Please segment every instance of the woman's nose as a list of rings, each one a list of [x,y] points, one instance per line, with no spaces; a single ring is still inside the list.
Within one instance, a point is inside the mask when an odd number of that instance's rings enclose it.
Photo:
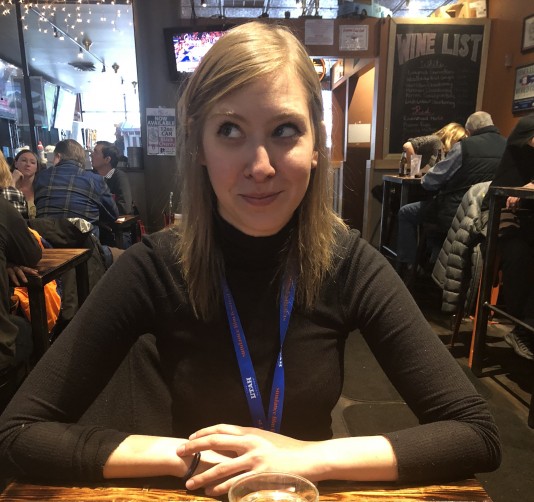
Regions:
[[[273,177],[275,174],[275,169],[272,163],[271,157],[268,150],[265,145],[255,145],[251,150],[250,158],[245,169],[245,174],[247,177],[251,177],[258,181]]]

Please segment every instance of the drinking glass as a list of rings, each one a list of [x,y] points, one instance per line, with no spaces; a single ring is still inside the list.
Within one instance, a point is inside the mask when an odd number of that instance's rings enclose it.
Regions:
[[[421,167],[421,163],[422,155],[414,154],[412,154],[410,162],[411,162],[410,171],[409,177],[413,178],[417,176],[419,174]]]
[[[306,479],[297,475],[285,473],[268,472],[264,473],[253,474],[245,477],[233,484],[228,493],[229,502],[319,502],[319,494],[317,489],[313,483]]]

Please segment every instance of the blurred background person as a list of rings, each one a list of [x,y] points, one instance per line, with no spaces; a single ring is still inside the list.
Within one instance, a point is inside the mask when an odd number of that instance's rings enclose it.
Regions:
[[[120,153],[114,144],[106,141],[97,141],[91,156],[91,161],[93,169],[104,178],[117,206],[120,215],[128,215],[133,213],[132,208],[132,197],[130,184],[127,176],[125,172],[117,169]]]
[[[454,144],[466,137],[467,137],[467,132],[463,126],[455,122],[451,122],[432,134],[408,139],[408,140],[403,146],[403,150],[407,155],[408,166],[414,153],[422,156],[421,163],[421,174],[425,173],[438,162],[446,156]]]
[[[38,174],[34,182],[35,200],[38,217],[65,218],[81,218],[94,225],[94,232],[98,237],[98,221],[114,222],[118,215],[118,209],[104,179],[99,175],[85,168],[85,151],[80,143],[68,138],[57,143],[54,153],[54,165]]]
[[[25,273],[36,273],[33,268],[41,258],[42,252],[21,214],[4,198],[0,197],[0,382],[4,385],[12,387],[14,391],[26,373],[33,346],[31,328],[28,322],[20,316],[11,315],[9,278],[17,285],[26,281]],[[12,268],[8,277],[8,268],[9,264],[15,264],[19,267]],[[9,397],[2,392],[2,399],[7,401]],[[0,402],[0,407],[5,406],[6,402]]]
[[[120,215],[128,215],[133,214],[133,207],[131,189],[127,174],[122,170],[117,168],[120,152],[114,144],[106,141],[97,141],[91,156],[91,161],[94,171],[103,176],[117,206]],[[117,246],[115,236],[111,228],[104,223],[100,222],[100,241],[104,244],[110,246]],[[132,242],[132,237],[130,233],[123,234],[123,247],[126,248],[130,246]]]
[[[15,187],[19,189],[23,193],[27,203],[28,209],[28,218],[35,218],[36,214],[36,209],[34,201],[34,191],[33,184],[36,174],[39,169],[40,164],[38,156],[30,150],[22,150],[15,156],[14,163],[14,169],[12,174]]]
[[[422,187],[430,192],[434,192],[432,199],[407,204],[401,207],[398,214],[397,259],[397,269],[407,284],[411,284],[415,278],[418,243],[418,235],[419,225],[424,222],[432,229],[432,244],[431,263],[437,256],[437,252],[443,241],[464,195],[473,184],[493,180],[505,148],[506,140],[495,126],[489,113],[479,110],[468,117],[465,127],[469,136],[455,143],[449,151],[446,157],[429,169],[422,179]]]
[[[500,227],[499,248],[501,259],[503,294],[507,312],[527,324],[534,326],[534,200],[522,200],[516,197],[509,197],[502,213]],[[534,190],[534,113],[520,119],[508,138],[506,148],[492,185],[508,187],[521,187]],[[519,356],[530,360],[534,360],[534,334],[526,328],[518,324],[505,336],[505,340]],[[487,206],[487,199],[483,205]]]
[[[19,189],[15,188],[11,172],[2,152],[0,152],[0,195],[11,203],[21,214],[24,218],[28,219],[28,209],[26,200],[23,193]]]

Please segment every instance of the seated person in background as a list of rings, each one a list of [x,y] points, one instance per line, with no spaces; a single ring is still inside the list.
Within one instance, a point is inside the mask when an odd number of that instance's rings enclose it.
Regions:
[[[420,172],[424,174],[439,161],[447,155],[453,145],[467,136],[466,130],[460,124],[452,122],[446,125],[434,133],[430,135],[411,138],[403,145],[403,149],[407,154],[407,160],[409,166],[412,154],[418,154],[422,156],[421,161],[421,168]]]
[[[120,215],[128,215],[133,214],[132,198],[130,185],[127,174],[123,171],[117,168],[119,157],[119,153],[115,145],[109,142],[103,141],[97,141],[91,156],[91,161],[94,171],[103,176],[117,206]],[[114,246],[116,245],[115,238],[111,229],[103,223],[100,227],[100,239],[103,244]],[[131,246],[131,235],[125,235],[123,239],[126,240],[124,248]]]
[[[111,222],[115,221],[118,215],[118,209],[108,188],[102,176],[84,168],[85,162],[85,152],[82,146],[74,140],[69,139],[58,142],[54,152],[54,165],[49,168],[38,173],[34,181],[35,202],[37,210],[37,217],[66,218],[82,218],[95,226],[95,230],[98,235],[98,221]]]
[[[19,189],[15,188],[11,172],[2,152],[0,152],[0,195],[11,203],[21,214],[24,218],[28,218],[28,206],[24,194]]]
[[[0,379],[21,363],[28,362],[30,357],[33,345],[30,326],[22,317],[10,315],[10,302],[8,272],[8,264],[15,264],[18,275],[10,274],[12,281],[16,284],[27,282],[24,273],[36,273],[32,268],[37,264],[43,254],[34,237],[30,232],[25,221],[17,210],[6,200],[0,197]]]
[[[128,215],[133,214],[131,189],[127,174],[123,171],[117,168],[119,156],[118,150],[112,143],[104,141],[97,141],[91,156],[91,161],[94,171],[103,176],[114,199],[120,215]]]
[[[501,258],[503,293],[507,313],[534,327],[534,200],[521,200],[515,197],[508,197],[501,219],[501,228],[499,240],[499,249]],[[519,187],[534,189],[534,113],[520,119],[507,141],[506,149],[492,184],[493,186]],[[517,324],[511,332],[505,335],[505,339],[518,355],[530,360],[534,360],[534,333]]]
[[[48,217],[53,218],[81,218],[92,224],[94,236],[99,237],[98,222],[109,223],[114,222],[118,216],[118,209],[108,188],[102,176],[84,168],[85,162],[85,152],[82,146],[74,140],[68,139],[58,142],[54,151],[54,165],[38,173],[34,183],[35,201],[38,218]],[[114,254],[108,246],[102,246],[106,267],[110,267],[114,260]]]
[[[415,273],[414,266],[417,258],[418,236],[418,227],[423,221],[433,224],[436,234],[445,237],[465,192],[474,184],[492,180],[505,148],[506,140],[499,132],[488,113],[479,110],[468,117],[465,127],[468,137],[454,144],[444,159],[433,166],[422,178],[422,185],[425,190],[438,193],[431,200],[416,202],[402,206],[398,214],[397,263],[399,272],[407,282],[412,282]],[[438,249],[442,242],[436,242]]]
[[[30,150],[21,150],[15,157],[14,164],[15,168],[12,174],[14,184],[13,185],[23,193],[28,206],[28,218],[35,218],[36,214],[36,210],[34,200],[34,194],[33,183],[36,174],[40,166],[39,158],[35,153]]]
[[[183,479],[188,489],[202,489],[218,498],[238,477],[258,471],[290,471],[313,480],[334,479],[412,482],[464,478],[500,465],[500,445],[496,427],[484,401],[422,315],[388,261],[337,216],[331,205],[332,172],[327,154],[321,85],[305,47],[284,27],[252,21],[230,30],[208,51],[182,93],[177,109],[179,167],[184,179],[182,196],[184,225],[170,227],[131,247],[106,273],[67,328],[39,362],[0,419],[0,471],[18,476],[78,480],[171,475]],[[343,387],[344,346],[348,336],[363,336],[387,374],[423,425],[391,433],[332,439],[331,414]],[[145,333],[153,333],[162,375],[172,399],[172,428],[156,435],[152,426],[122,431],[114,422],[98,426],[78,420],[111,379],[131,347]]]

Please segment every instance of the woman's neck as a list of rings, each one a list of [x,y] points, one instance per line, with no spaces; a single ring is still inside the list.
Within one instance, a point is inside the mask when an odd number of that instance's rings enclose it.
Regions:
[[[29,178],[22,178],[17,181],[16,186],[24,195],[27,201],[33,201],[34,196],[33,187],[33,183],[35,175],[33,175]]]

